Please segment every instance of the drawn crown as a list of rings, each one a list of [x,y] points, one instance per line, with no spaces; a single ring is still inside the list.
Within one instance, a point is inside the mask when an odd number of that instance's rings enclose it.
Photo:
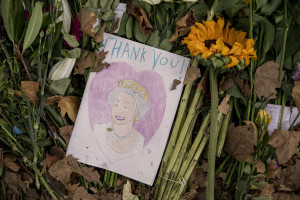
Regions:
[[[118,87],[121,88],[127,88],[135,92],[143,99],[147,101],[149,96],[148,95],[147,91],[139,84],[136,81],[132,80],[120,80],[118,84]]]

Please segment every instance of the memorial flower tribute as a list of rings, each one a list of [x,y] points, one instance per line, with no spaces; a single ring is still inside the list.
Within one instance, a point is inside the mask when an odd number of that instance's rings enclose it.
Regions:
[[[73,0],[0,0],[0,199],[128,199],[158,200],[181,199],[187,200],[198,199],[300,199],[300,161],[299,157],[300,129],[300,2],[296,0],[276,0],[270,1],[248,0],[131,0]],[[93,154],[93,149],[79,147],[88,142],[95,146],[111,144],[109,151],[99,151],[95,157],[104,152],[119,159],[108,159],[111,163],[99,166],[96,162],[91,164],[68,153],[70,147]],[[135,159],[124,162],[136,164],[128,169],[123,164],[121,168],[106,168],[131,155],[143,155],[143,163],[137,164]],[[90,121],[96,132],[105,126],[105,134],[95,140],[88,136]],[[137,66],[112,62],[113,56],[122,63],[127,58],[139,62]],[[164,116],[169,106],[174,110],[169,128]],[[74,143],[78,130],[84,130],[87,139]],[[153,173],[152,185],[139,182],[138,177],[149,177]],[[121,132],[130,133],[121,137],[111,124],[129,129]],[[155,61],[148,72],[139,69],[149,64],[148,56]],[[85,98],[89,99],[97,96],[91,104],[96,106],[85,107]],[[179,78],[168,78],[176,69]],[[82,113],[93,113],[86,122]],[[178,93],[178,101],[169,97]],[[108,101],[101,94],[111,94]],[[160,162],[154,163],[149,161],[153,157]],[[154,81],[152,86],[147,85],[148,80]],[[144,168],[134,173],[140,165]],[[121,43],[112,42],[116,37]],[[100,119],[104,119],[102,124],[96,122]],[[156,134],[156,130],[171,130],[160,132]],[[137,143],[139,148],[131,150]],[[91,84],[94,90],[87,90]],[[110,134],[114,135],[112,139],[108,139]]]

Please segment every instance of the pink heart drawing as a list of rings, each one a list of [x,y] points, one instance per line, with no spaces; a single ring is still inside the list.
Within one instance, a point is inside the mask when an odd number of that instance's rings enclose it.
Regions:
[[[151,71],[143,71],[137,72],[128,64],[124,62],[113,62],[108,69],[105,69],[95,75],[92,81],[89,89],[88,104],[89,119],[92,131],[96,124],[102,124],[111,122],[111,113],[112,107],[108,101],[108,97],[111,92],[118,87],[119,82],[122,80],[132,80],[141,85],[145,89],[148,94],[148,110],[144,116],[140,119],[136,120],[133,126],[136,130],[144,136],[144,145],[145,147],[155,134],[161,123],[164,114],[166,103],[166,92],[163,80],[157,72]]]

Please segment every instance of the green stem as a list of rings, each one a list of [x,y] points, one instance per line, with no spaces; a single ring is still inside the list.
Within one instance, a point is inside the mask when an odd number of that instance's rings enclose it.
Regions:
[[[281,82],[282,80],[282,74],[284,61],[285,55],[286,43],[288,30],[288,26],[287,28],[284,28],[283,42],[282,51],[280,64],[279,71],[278,81]],[[284,0],[284,18],[286,21],[287,17],[287,9],[286,0]]]
[[[207,21],[208,21],[212,20],[215,14],[216,8],[217,8],[220,1],[221,0],[214,0],[214,2],[209,12],[208,11]]]
[[[300,115],[300,113],[299,111],[296,117],[293,121],[291,125],[288,130],[290,131],[298,119]]]
[[[233,106],[233,102],[232,98],[229,102],[229,111],[225,117],[225,118],[222,124],[221,130],[219,134],[217,148],[217,154],[219,157],[221,153],[225,142],[227,131],[228,133],[228,128],[231,121],[232,112]]]
[[[284,112],[286,101],[287,96],[286,93],[284,93],[282,99],[281,115],[279,129],[280,131],[282,127],[282,124]]]
[[[218,73],[214,67],[210,66],[209,76],[210,80],[211,103],[211,116],[210,131],[210,135],[208,151],[208,172],[207,179],[206,198],[209,200],[214,200],[214,192],[215,172],[215,164],[216,156],[217,138],[218,134],[217,132],[218,124],[217,120],[218,114],[218,94],[217,81]]]

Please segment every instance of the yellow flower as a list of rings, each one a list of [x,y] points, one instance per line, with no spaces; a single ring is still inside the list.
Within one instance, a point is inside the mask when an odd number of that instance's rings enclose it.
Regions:
[[[249,65],[250,59],[256,60],[256,50],[254,50],[254,40],[246,38],[246,32],[236,30],[235,28],[230,28],[231,24],[232,23],[228,22],[225,27],[225,22],[223,18],[218,18],[217,22],[213,21],[204,21],[201,23],[196,22],[196,26],[192,26],[189,35],[182,40],[182,44],[186,44],[192,56],[196,56],[201,54],[202,58],[206,59],[215,54],[221,54],[230,58],[231,62],[226,65],[225,68],[235,67],[239,62],[244,60],[246,66]]]
[[[255,121],[255,122],[258,126],[260,124],[265,126],[263,127],[267,127],[270,124],[271,120],[269,116],[265,110],[259,110]]]

